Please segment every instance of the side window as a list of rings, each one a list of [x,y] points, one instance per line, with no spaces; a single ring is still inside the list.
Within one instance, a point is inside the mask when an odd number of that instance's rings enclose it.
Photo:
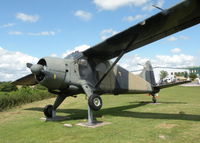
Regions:
[[[87,66],[88,64],[87,60],[85,59],[79,59],[78,62],[79,65],[83,66]]]

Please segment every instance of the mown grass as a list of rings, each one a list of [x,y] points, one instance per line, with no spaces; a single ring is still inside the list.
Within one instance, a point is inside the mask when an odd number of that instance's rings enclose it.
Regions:
[[[42,110],[45,105],[54,102],[54,98],[28,104],[24,105],[23,106],[0,113],[0,143],[69,143],[75,143],[79,142],[84,143],[162,143],[198,143],[200,139],[200,87],[173,87],[171,88],[162,90],[159,95],[159,104],[150,104],[151,97],[143,95],[128,95],[112,96],[108,95],[102,96],[104,106],[101,111],[95,113],[98,120],[101,121],[111,122],[111,124],[93,129],[81,127],[74,125],[77,123],[86,121],[87,115],[87,102],[82,94],[77,97],[79,98],[70,98],[66,99],[57,112],[57,115],[71,117],[65,121],[45,122],[38,119],[43,116]],[[68,128],[63,126],[64,123],[72,124],[74,127]]]

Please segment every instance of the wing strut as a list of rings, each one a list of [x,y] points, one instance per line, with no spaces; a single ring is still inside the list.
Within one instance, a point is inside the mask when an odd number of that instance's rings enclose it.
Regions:
[[[127,51],[133,43],[137,37],[138,34],[136,35],[135,36],[127,45],[121,52],[120,54],[114,62],[107,70],[97,83],[95,84],[95,88],[97,88],[103,80],[109,73],[118,62]]]

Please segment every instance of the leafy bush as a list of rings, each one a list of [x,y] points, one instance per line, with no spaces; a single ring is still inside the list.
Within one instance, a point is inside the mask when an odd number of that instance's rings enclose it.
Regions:
[[[24,104],[26,103],[30,103],[36,101],[42,100],[48,98],[54,97],[56,96],[50,93],[46,91],[48,90],[43,90],[33,89],[29,87],[23,87],[18,90],[19,91],[14,91],[9,93],[7,92],[1,93],[0,98],[0,111],[7,109]]]
[[[34,88],[36,89],[43,90],[47,90],[47,88],[39,84],[37,84],[37,86],[36,84]]]
[[[16,91],[17,89],[17,87],[9,82],[4,82],[0,83],[0,91],[7,92]]]

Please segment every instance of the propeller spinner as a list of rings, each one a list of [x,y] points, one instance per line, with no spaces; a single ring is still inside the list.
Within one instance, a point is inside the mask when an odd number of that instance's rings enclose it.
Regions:
[[[37,80],[39,81],[43,80],[45,75],[44,66],[40,64],[35,64],[27,63],[26,65],[36,77]]]

